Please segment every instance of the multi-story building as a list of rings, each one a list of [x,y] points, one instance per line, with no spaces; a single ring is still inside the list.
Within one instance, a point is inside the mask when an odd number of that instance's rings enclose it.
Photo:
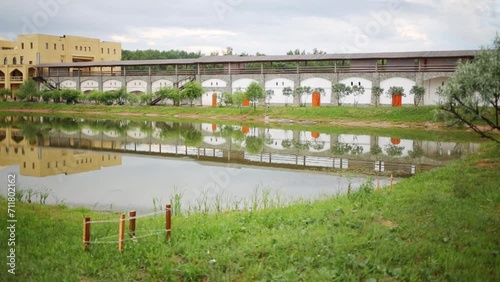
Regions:
[[[58,36],[37,34],[18,35],[17,41],[0,40],[0,89],[9,88],[14,92],[18,90],[20,85],[26,80],[35,76],[36,72],[35,66],[39,64],[52,63],[98,62],[99,61],[117,61],[121,60],[121,43],[100,41],[99,39],[66,35],[62,36]]]

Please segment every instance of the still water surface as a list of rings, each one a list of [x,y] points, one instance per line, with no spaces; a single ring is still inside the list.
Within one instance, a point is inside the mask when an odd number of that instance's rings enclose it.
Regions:
[[[19,189],[49,194],[47,203],[65,203],[72,206],[84,206],[102,210],[123,210],[127,209],[150,210],[156,206],[170,202],[172,197],[182,195],[181,201],[184,208],[221,201],[226,208],[242,208],[250,206],[252,199],[266,195],[282,201],[291,201],[301,198],[309,199],[345,193],[350,185],[354,190],[368,179],[362,174],[369,174],[381,179],[383,185],[388,183],[389,176],[408,177],[420,172],[444,165],[450,161],[475,152],[479,148],[479,144],[400,139],[395,137],[343,134],[326,134],[320,132],[214,124],[172,122],[168,121],[148,122],[71,119],[35,117],[2,117],[0,121],[0,178],[7,179],[7,173],[19,173]],[[36,195],[31,200],[40,201]]]

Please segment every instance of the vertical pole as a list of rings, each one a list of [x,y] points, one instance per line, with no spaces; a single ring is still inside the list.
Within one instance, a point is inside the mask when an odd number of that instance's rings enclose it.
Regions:
[[[376,191],[379,192],[380,192],[380,179],[377,179]]]
[[[172,216],[171,204],[167,204],[166,207],[166,240],[169,240],[171,236],[171,214]]]
[[[91,221],[90,217],[85,217],[84,220],[83,236],[84,250],[85,252],[89,252],[90,242],[90,231],[91,225],[90,221]]]
[[[391,173],[390,184],[390,192],[392,192],[393,188],[393,176]]]
[[[124,248],[124,241],[125,223],[125,215],[123,212],[120,216],[119,230],[118,249],[120,253],[122,253]]]
[[[135,237],[136,231],[136,211],[134,210],[135,211],[130,211],[129,214],[130,219],[129,220],[129,234],[131,237]]]

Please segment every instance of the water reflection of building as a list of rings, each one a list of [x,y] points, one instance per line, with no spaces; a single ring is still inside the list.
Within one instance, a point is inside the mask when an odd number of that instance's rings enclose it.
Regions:
[[[20,174],[26,176],[42,177],[61,174],[74,174],[98,170],[103,167],[118,166],[122,164],[122,159],[120,155],[109,153],[102,153],[80,150],[69,150],[52,148],[48,147],[49,139],[39,136],[34,140],[30,140],[24,136],[19,129],[11,128],[2,128],[0,131],[0,167],[16,165],[20,166]],[[98,145],[108,145],[108,142],[106,142]]]

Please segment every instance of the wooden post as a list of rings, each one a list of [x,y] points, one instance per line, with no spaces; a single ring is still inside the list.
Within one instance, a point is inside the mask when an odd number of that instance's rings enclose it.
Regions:
[[[393,188],[393,176],[391,173],[390,184],[390,192],[392,192]]]
[[[167,204],[166,207],[166,240],[169,240],[171,236],[171,214],[172,216],[171,204]]]
[[[129,236],[134,237],[135,237],[136,231],[136,211],[134,210],[135,211],[130,211],[129,214],[130,219],[129,220]]]
[[[84,251],[87,252],[89,252],[90,242],[90,231],[91,225],[90,221],[91,221],[90,217],[86,217],[84,218],[83,235]]]
[[[350,195],[351,193],[351,183],[349,183],[348,186],[347,194]]]
[[[125,222],[125,216],[126,216],[123,212],[120,216],[119,230],[118,247],[119,252],[121,252],[122,254],[124,247],[124,240]]]

